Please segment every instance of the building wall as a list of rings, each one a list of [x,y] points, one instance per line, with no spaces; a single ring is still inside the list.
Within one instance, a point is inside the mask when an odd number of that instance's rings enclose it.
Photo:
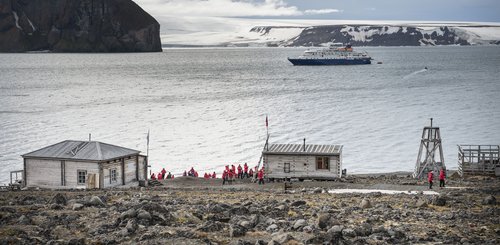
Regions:
[[[102,163],[103,171],[103,186],[104,188],[118,186],[122,185],[122,174],[121,161],[117,161],[113,162],[107,163]],[[111,169],[116,169],[116,181],[111,181]]]
[[[69,161],[65,161],[65,181],[66,183],[65,188],[86,188],[86,185],[78,185],[78,181],[77,172],[79,170],[86,170],[87,172],[87,178],[89,174],[99,174],[99,172],[98,163],[94,162],[89,162]]]
[[[128,157],[124,159],[125,163],[124,165],[125,169],[125,183],[129,183],[133,181],[137,181],[137,175],[136,177],[137,167],[137,157],[135,156],[131,156],[130,159]]]
[[[50,187],[57,187],[61,186],[61,161],[53,160],[31,159],[25,159],[26,165],[26,175],[25,177],[27,186]]]
[[[137,176],[142,180],[147,180],[145,171],[146,167],[145,157],[139,155],[139,163],[137,163],[138,158],[132,155],[129,160],[128,156],[124,158],[124,168],[122,171],[122,160],[118,159],[115,161],[101,163],[103,176],[100,176],[99,165],[97,162],[64,161],[63,168],[61,166],[61,160],[26,159],[26,174],[27,186],[34,186],[48,188],[87,188],[87,185],[78,185],[78,170],[87,170],[87,181],[89,174],[96,174],[99,180],[102,180],[101,186],[105,188],[110,187],[119,186],[123,184],[123,173],[125,173],[125,184],[137,181]],[[111,169],[116,169],[116,181],[111,181]],[[137,175],[137,167],[139,167],[139,174]],[[61,183],[64,182],[64,187]]]
[[[316,169],[316,156],[281,155],[264,155],[264,162],[265,172],[267,178],[293,178],[316,179],[314,178],[323,179],[335,178],[341,176],[341,160],[340,156],[329,156],[330,160],[329,161],[330,165],[328,170]],[[285,163],[290,163],[290,173],[285,173],[284,169]]]
[[[77,172],[79,170],[87,170],[87,176],[90,174],[99,174],[98,163],[90,162],[64,161],[64,170],[61,166],[61,160],[28,159],[26,159],[26,174],[27,186],[33,186],[47,188],[86,188],[86,185],[78,185]]]
[[[142,156],[139,156],[139,180],[146,180],[147,178],[147,174],[146,172],[147,168],[146,157]]]

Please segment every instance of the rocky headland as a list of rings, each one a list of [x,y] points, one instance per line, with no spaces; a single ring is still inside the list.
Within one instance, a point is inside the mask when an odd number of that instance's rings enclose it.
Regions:
[[[0,52],[50,51],[57,52],[161,52],[161,43],[159,34],[160,26],[156,20],[131,0],[0,0]]]
[[[245,180],[223,187],[220,180],[185,177],[162,181],[162,185],[149,187],[87,191],[80,190],[68,191],[30,190],[11,192],[3,192],[0,196],[0,244],[253,244],[456,244],[498,244],[500,235],[500,210],[497,200],[500,193],[498,178],[482,177],[466,179],[449,179],[447,189],[434,188],[438,194],[427,195],[422,192],[427,189],[425,181],[416,181],[405,175],[390,174],[375,176],[357,176],[337,181],[326,182],[294,182],[291,189],[284,191],[283,183],[266,183],[263,187]],[[327,191],[346,188],[385,189],[418,192],[414,194],[353,193],[333,194]]]

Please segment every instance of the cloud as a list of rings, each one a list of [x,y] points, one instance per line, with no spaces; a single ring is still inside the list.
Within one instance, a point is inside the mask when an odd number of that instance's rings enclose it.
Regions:
[[[325,14],[339,12],[339,10],[333,9],[308,10],[302,11],[298,7],[287,4],[284,0],[266,0],[262,1],[252,0],[135,0],[139,5],[154,16],[168,15],[169,16],[201,16],[224,17],[254,17],[265,16],[269,17],[288,16],[297,16],[317,14]]]
[[[312,15],[317,14],[324,14],[337,13],[342,12],[342,10],[334,9],[309,9],[304,11],[304,14]]]

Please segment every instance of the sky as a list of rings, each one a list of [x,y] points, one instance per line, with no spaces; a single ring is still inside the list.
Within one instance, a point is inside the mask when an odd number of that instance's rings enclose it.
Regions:
[[[494,0],[135,0],[135,2],[155,17],[166,16],[191,17],[233,17],[259,19],[323,19],[346,20],[397,20],[420,21],[457,21],[480,22],[500,22],[500,0]]]
[[[344,24],[375,24],[435,22],[443,23],[448,22],[497,22],[496,25],[500,25],[500,0],[133,0],[160,22],[160,34],[163,44],[193,44],[206,45],[222,43],[236,40],[243,37],[252,39],[256,37],[248,37],[249,30],[257,26],[302,26]]]

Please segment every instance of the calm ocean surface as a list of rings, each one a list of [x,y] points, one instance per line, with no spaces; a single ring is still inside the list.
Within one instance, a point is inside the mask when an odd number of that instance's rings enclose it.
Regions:
[[[219,171],[224,164],[248,162],[252,166],[258,162],[265,139],[265,115],[269,115],[270,143],[301,143],[304,137],[309,144],[344,144],[344,167],[351,173],[386,172],[403,170],[412,171],[415,165],[422,130],[432,116],[436,125],[441,127],[446,165],[455,170],[457,166],[457,144],[500,144],[500,47],[382,47],[378,48],[359,48],[369,52],[374,59],[384,63],[361,66],[294,67],[287,61],[287,57],[301,54],[305,49],[287,48],[168,49],[161,53],[117,54],[0,54],[0,183],[6,183],[12,170],[23,169],[20,155],[66,139],[88,140],[88,133],[92,133],[92,139],[136,149],[146,152],[146,134],[150,128],[150,161],[154,172],[163,167],[177,174],[192,166],[201,171]]]

